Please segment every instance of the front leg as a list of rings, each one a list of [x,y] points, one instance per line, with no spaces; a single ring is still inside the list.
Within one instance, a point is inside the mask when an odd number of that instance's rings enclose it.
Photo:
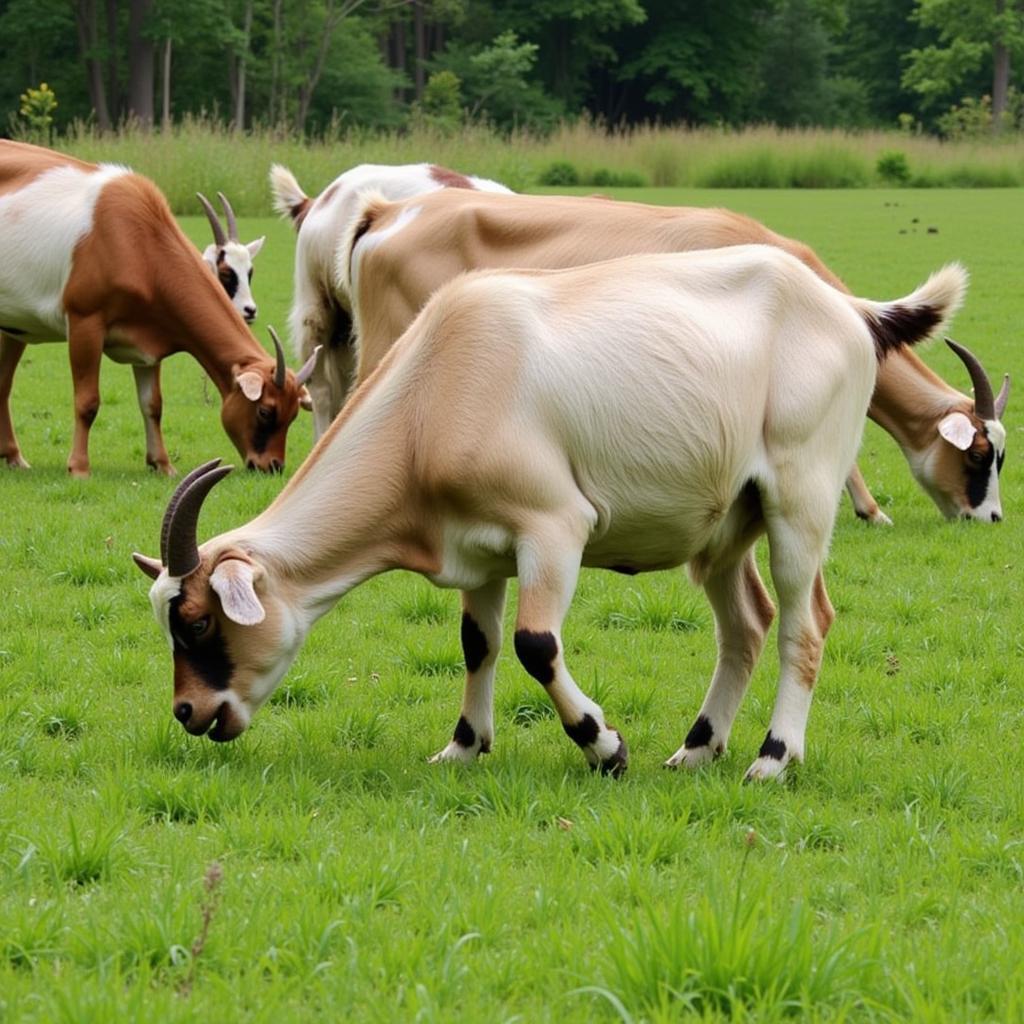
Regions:
[[[162,401],[159,373],[159,364],[151,366],[133,366],[138,402],[144,421],[146,437],[146,464],[160,474],[171,476],[176,472],[170,462],[161,433]]]
[[[75,424],[72,449],[67,465],[70,475],[78,477],[87,477],[90,470],[88,452],[89,432],[100,407],[99,380],[99,370],[103,349],[105,326],[102,319],[96,315],[91,317],[69,318],[68,342],[74,392]]]
[[[855,514],[858,518],[876,525],[893,525],[892,520],[881,510],[866,484],[856,462],[846,480],[846,488],[854,508]]]
[[[23,457],[15,434],[9,408],[9,401],[14,375],[19,361],[27,345],[9,335],[0,333],[0,459],[4,459],[10,468],[28,468],[29,464]]]
[[[517,567],[520,580],[520,593],[514,642],[517,655],[527,672],[543,685],[554,705],[567,735],[580,747],[592,769],[616,776],[627,770],[628,749],[619,732],[607,723],[601,707],[580,690],[566,668],[560,630],[576,586],[584,541],[554,524],[542,524],[537,532],[522,540],[517,547]]]
[[[496,663],[502,640],[502,622],[507,590],[507,580],[498,578],[473,591],[463,592],[463,609],[461,637],[467,673],[461,712],[452,739],[444,749],[430,759],[432,764],[447,761],[470,762],[479,754],[489,752],[493,738],[493,688]]]

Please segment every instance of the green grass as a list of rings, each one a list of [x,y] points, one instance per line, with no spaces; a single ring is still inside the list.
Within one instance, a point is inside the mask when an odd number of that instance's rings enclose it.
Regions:
[[[424,763],[451,735],[460,697],[458,597],[397,573],[361,586],[319,624],[283,685],[243,738],[225,747],[188,737],[171,718],[170,659],[129,552],[154,552],[170,483],[145,472],[143,434],[127,369],[105,363],[89,481],[65,478],[72,399],[65,347],[31,349],[14,384],[13,413],[32,472],[0,474],[0,1021],[494,1021],[1017,1021],[1024,1017],[1024,823],[1021,418],[1011,397],[1002,525],[945,524],[913,482],[892,440],[869,425],[860,465],[897,527],[880,531],[856,522],[844,498],[826,574],[837,613],[808,730],[808,760],[782,786],[744,787],[738,781],[761,741],[774,698],[775,641],[769,642],[724,759],[689,776],[660,768],[688,730],[715,661],[711,613],[678,572],[637,577],[585,573],[565,630],[572,672],[628,736],[634,758],[622,782],[591,776],[536,685],[505,650],[499,669],[494,753],[468,769]],[[992,373],[1021,375],[1017,235],[1024,199],[1017,191],[708,192],[653,190],[615,194],[652,201],[733,205],[809,242],[862,295],[901,296],[946,259],[963,258],[974,278],[954,335],[977,351]],[[199,369],[182,355],[165,363],[165,436],[180,470],[231,451]],[[243,235],[269,234],[255,277],[260,323],[283,325],[290,294],[292,233],[276,220],[242,220]],[[236,474],[219,487],[202,514],[203,537],[245,521],[269,503],[281,480]],[[962,368],[941,345],[924,356],[946,378],[964,387]],[[289,438],[289,472],[310,447],[307,417]],[[204,240],[205,220],[190,218],[185,228]]]

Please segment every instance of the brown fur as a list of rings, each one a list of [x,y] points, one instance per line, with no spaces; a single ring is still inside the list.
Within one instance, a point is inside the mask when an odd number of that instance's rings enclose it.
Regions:
[[[75,390],[76,430],[68,469],[79,476],[88,473],[88,432],[99,406],[99,365],[106,343],[134,348],[154,363],[178,351],[188,351],[204,367],[223,397],[222,424],[241,455],[260,469],[284,462],[286,430],[297,414],[301,392],[290,372],[282,390],[273,385],[275,363],[258,344],[197,251],[180,230],[162,194],[150,180],[131,173],[109,181],[95,204],[93,228],[75,247],[70,274],[63,295],[69,330],[68,343]],[[97,168],[50,151],[17,143],[0,142],[0,189],[6,190],[54,167],[70,164],[87,172]],[[264,381],[262,403],[275,410],[279,427],[260,453],[251,444],[257,428],[257,405],[242,396],[234,377],[244,371],[260,373]],[[147,452],[147,461],[168,473],[172,470],[161,438],[156,451]],[[151,414],[159,421],[158,379]],[[5,441],[3,416],[0,408],[0,442]]]
[[[430,165],[430,174],[431,178],[443,187],[449,188],[472,189],[474,186],[468,177],[458,172],[436,165]]]

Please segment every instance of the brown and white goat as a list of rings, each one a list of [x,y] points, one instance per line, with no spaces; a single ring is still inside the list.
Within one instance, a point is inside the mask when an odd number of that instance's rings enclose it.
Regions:
[[[254,322],[258,312],[251,288],[255,258],[261,250],[265,241],[264,235],[249,243],[241,243],[239,239],[236,217],[229,201],[223,193],[217,192],[218,197],[224,211],[226,226],[221,223],[211,204],[201,192],[196,195],[204,209],[214,235],[214,242],[208,245],[202,253],[204,261],[218,279],[232,303],[248,324]]]
[[[529,673],[545,686],[566,731],[595,768],[618,774],[626,765],[626,743],[569,675],[560,629],[582,565],[633,574],[687,563],[715,609],[719,660],[703,708],[670,765],[694,766],[722,752],[775,610],[757,572],[752,545],[767,532],[772,574],[781,609],[779,694],[768,733],[747,777],[770,778],[804,754],[805,727],[827,630],[834,616],[820,575],[844,478],[856,454],[879,360],[924,337],[959,306],[967,275],[951,264],[905,299],[883,304],[849,296],[826,285],[800,262],[776,247],[744,246],[705,252],[631,257],[562,271],[482,272],[463,276],[440,290],[351,400],[277,499],[252,522],[198,545],[196,527],[202,499],[229,467],[201,466],[175,493],[164,517],[160,560],[134,556],[154,582],[149,597],[174,653],[174,715],[190,733],[227,741],[239,735],[285,673],[313,624],[355,585],[388,569],[405,568],[463,592],[462,640],[467,669],[466,692],[454,736],[437,760],[468,760],[489,749],[493,736],[493,685],[508,577],[520,578],[514,650]]]
[[[174,473],[161,434],[160,360],[181,350],[190,353],[202,366],[222,395],[221,424],[249,467],[278,471],[284,464],[286,434],[300,407],[311,404],[303,383],[312,365],[295,374],[286,369],[279,344],[275,360],[259,345],[174,218],[155,184],[121,166],[89,164],[53,151],[4,140],[0,144],[0,238],[4,244],[0,268],[0,455],[11,467],[26,467],[10,418],[9,395],[18,363],[27,344],[67,339],[74,387],[75,429],[68,469],[76,477],[89,474],[88,435],[100,405],[99,372],[102,355],[132,366],[146,431],[146,462],[161,473]]]
[[[796,256],[825,281],[846,293],[845,286],[808,245],[777,234],[751,218],[722,209],[660,207],[590,198],[551,196],[497,195],[450,191],[394,203],[365,196],[348,237],[339,243],[336,293],[352,303],[357,354],[334,347],[325,351],[326,361],[357,359],[357,380],[363,381],[437,288],[465,270],[481,268],[557,268],[635,253],[681,251],[753,243],[774,245]],[[974,356],[957,346],[974,386],[978,404],[940,380],[911,350],[901,350],[881,366],[868,415],[892,435],[903,452],[917,481],[948,518],[965,517],[991,522],[1002,518],[994,444],[1004,434],[1000,422],[1007,395],[1006,385],[994,401],[987,376]],[[847,484],[856,514],[865,520],[888,524],[854,462]]]
[[[271,167],[270,178],[275,210],[290,218],[298,234],[296,247],[293,302],[290,317],[290,331],[295,352],[303,362],[319,347],[325,349],[308,384],[313,402],[315,437],[321,436],[342,405],[353,384],[355,368],[351,338],[351,306],[346,288],[336,286],[335,264],[338,241],[350,232],[361,205],[360,195],[368,190],[395,200],[449,188],[508,193],[506,186],[487,180],[426,163],[405,165],[359,165],[342,173],[314,199],[306,195],[291,172],[279,164]]]

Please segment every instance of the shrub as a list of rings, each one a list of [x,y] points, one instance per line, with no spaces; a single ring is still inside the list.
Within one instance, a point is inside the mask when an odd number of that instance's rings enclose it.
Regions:
[[[591,175],[590,184],[600,187],[628,187],[633,188],[646,187],[648,180],[640,173],[628,170],[624,171],[615,171],[604,168],[599,168]]]
[[[541,173],[538,179],[540,184],[548,186],[575,186],[580,184],[580,176],[574,165],[568,161],[560,160],[548,165]]]
[[[885,150],[879,156],[876,163],[876,172],[879,178],[889,184],[902,186],[908,183],[911,176],[909,164],[905,154],[898,150]]]

